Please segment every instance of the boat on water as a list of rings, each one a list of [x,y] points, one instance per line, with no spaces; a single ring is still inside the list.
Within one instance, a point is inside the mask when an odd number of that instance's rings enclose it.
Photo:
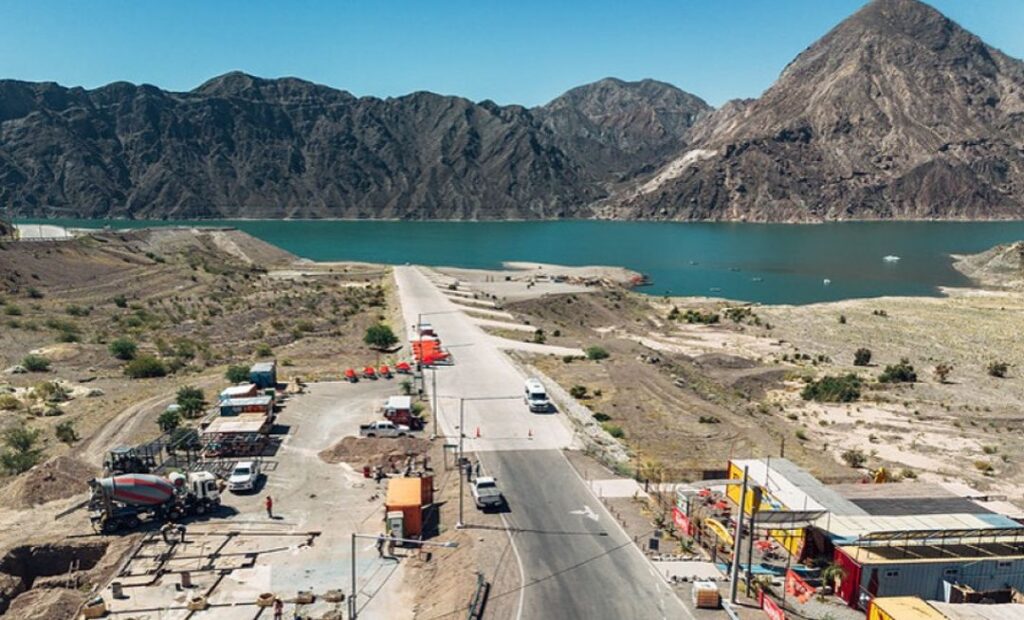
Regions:
[[[722,289],[718,287],[711,287],[710,290],[710,292],[716,293],[721,292]]]
[[[754,277],[750,280],[753,282],[763,282],[763,278],[761,277]]]
[[[823,279],[823,285],[826,286],[830,285],[831,284],[831,280],[827,278]]]
[[[886,255],[888,256],[883,257],[883,261],[889,263],[894,263],[899,262],[901,258],[899,256],[893,255]]]

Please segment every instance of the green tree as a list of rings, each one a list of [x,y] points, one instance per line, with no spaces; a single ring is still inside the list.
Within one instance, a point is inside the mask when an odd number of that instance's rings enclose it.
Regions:
[[[249,367],[242,365],[230,365],[225,372],[225,377],[230,383],[235,384],[247,382],[249,381]]]
[[[150,355],[142,355],[129,362],[124,368],[124,374],[133,379],[162,377],[167,374],[167,368],[164,362],[157,358]]]
[[[173,431],[179,427],[181,422],[181,414],[175,409],[167,409],[158,417],[157,422],[161,430],[165,432]]]
[[[41,433],[40,429],[30,430],[21,425],[9,429],[0,436],[0,442],[5,448],[0,453],[0,469],[10,474],[18,474],[28,470],[39,462],[42,456],[42,449],[37,447],[38,440]]]
[[[66,420],[56,425],[54,430],[56,438],[60,441],[68,445],[71,445],[79,440],[79,436],[72,420]]]
[[[577,399],[581,399],[586,397],[587,393],[587,388],[582,385],[575,385],[570,388],[569,392],[572,397]]]
[[[180,408],[181,414],[188,418],[192,418],[201,414],[205,409],[207,405],[204,394],[202,390],[193,386],[186,386],[178,389],[176,402]]]
[[[400,383],[400,387],[404,395],[408,396],[413,393],[413,382],[409,379],[405,379]]]
[[[266,343],[260,343],[255,349],[255,353],[257,357],[268,357],[273,355],[273,351],[270,345]]]
[[[108,348],[109,352],[117,359],[128,361],[134,359],[137,353],[137,344],[131,339],[126,337],[122,337],[114,340],[109,343]]]
[[[608,358],[609,354],[607,350],[602,347],[594,345],[586,348],[585,351],[586,357],[591,360],[599,360]]]
[[[30,372],[45,372],[49,370],[50,366],[50,360],[43,356],[34,354],[31,354],[24,357],[21,364]]]
[[[367,328],[364,338],[364,343],[374,348],[381,349],[388,349],[397,343],[398,339],[388,325],[380,323]]]

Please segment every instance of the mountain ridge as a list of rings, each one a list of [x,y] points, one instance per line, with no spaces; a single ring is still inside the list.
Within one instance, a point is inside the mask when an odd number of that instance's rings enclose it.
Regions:
[[[715,109],[695,95],[651,78],[631,82],[608,77],[570,90],[540,106],[505,105],[422,91],[386,98],[362,96],[294,77],[266,79],[236,71],[213,77],[187,92],[166,91],[151,85],[116,82],[93,89],[0,79],[0,203],[10,215],[151,218],[307,217],[414,219],[538,219],[583,218],[768,221],[818,221],[852,219],[995,219],[1024,217],[1024,62],[1009,57],[918,0],[873,0],[798,54],[759,98],[730,101]]]

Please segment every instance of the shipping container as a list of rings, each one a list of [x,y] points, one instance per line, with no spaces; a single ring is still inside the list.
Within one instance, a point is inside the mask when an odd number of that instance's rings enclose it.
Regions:
[[[260,389],[271,388],[276,388],[277,382],[276,365],[276,361],[270,361],[268,362],[261,362],[251,365],[250,371],[249,380]]]

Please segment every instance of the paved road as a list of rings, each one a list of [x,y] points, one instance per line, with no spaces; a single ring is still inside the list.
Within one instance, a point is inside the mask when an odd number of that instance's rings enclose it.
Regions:
[[[572,446],[573,434],[563,416],[530,414],[519,397],[524,378],[499,349],[499,343],[473,323],[415,267],[397,267],[395,271],[407,326],[415,325],[418,313],[430,313],[429,321],[456,357],[456,365],[437,370],[437,392],[443,395],[479,397],[513,396],[508,400],[472,401],[465,403],[467,439],[466,450],[478,452],[485,471],[496,476],[508,499],[510,512],[506,515],[521,562],[523,585],[519,618],[688,618],[692,617],[572,469],[560,449]],[[439,419],[446,435],[457,436],[458,401],[439,399]],[[466,524],[473,528],[475,509],[467,501]],[[516,597],[517,592],[491,594]],[[479,426],[481,438],[474,438]]]

